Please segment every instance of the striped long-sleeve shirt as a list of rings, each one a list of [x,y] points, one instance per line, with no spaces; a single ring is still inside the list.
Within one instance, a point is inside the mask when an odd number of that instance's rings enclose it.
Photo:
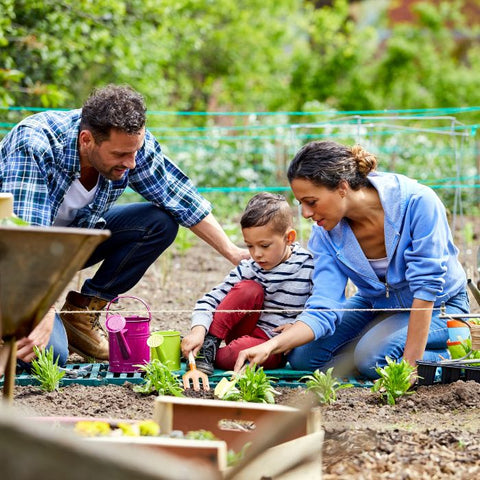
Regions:
[[[310,295],[312,287],[313,260],[311,254],[296,242],[292,246],[292,254],[288,259],[270,270],[264,270],[252,259],[244,260],[226,276],[223,282],[215,287],[196,303],[192,317],[192,326],[203,325],[208,332],[213,318],[213,313],[234,285],[244,280],[253,280],[259,283],[264,288],[264,303],[262,311],[257,325],[270,337],[277,335],[272,329],[287,323],[292,323],[300,312],[289,312],[285,310],[301,310],[304,306],[307,299]]]

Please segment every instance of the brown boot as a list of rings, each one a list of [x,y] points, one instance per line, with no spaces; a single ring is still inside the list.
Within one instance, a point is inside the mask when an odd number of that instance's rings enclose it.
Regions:
[[[103,309],[108,302],[102,299],[96,297],[84,295],[74,291],[70,291],[67,295],[65,303],[60,314],[62,320],[66,330],[70,350],[86,358],[92,358],[102,360],[108,360],[109,356],[108,342],[106,334],[99,321],[100,314],[99,310]],[[66,313],[70,311],[78,313]]]

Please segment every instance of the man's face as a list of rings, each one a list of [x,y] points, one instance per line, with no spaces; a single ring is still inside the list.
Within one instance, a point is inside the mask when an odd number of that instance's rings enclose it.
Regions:
[[[136,164],[135,159],[137,152],[143,144],[145,136],[145,128],[139,134],[129,134],[113,128],[110,133],[110,137],[97,145],[90,131],[84,130],[80,133],[80,154],[82,163],[87,167],[92,167],[109,180],[120,180],[124,175],[126,171],[135,168]]]

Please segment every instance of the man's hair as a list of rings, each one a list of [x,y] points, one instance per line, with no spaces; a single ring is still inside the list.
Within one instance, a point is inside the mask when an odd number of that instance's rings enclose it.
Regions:
[[[97,144],[101,143],[109,138],[111,129],[117,129],[131,135],[139,134],[145,125],[146,121],[146,107],[144,101],[143,96],[127,85],[123,86],[115,85],[110,84],[102,88],[94,89],[90,96],[83,105],[81,117],[80,130],[89,130],[92,134]]]
[[[262,226],[271,223],[274,230],[281,234],[285,233],[293,224],[293,217],[291,209],[286,199],[283,195],[262,192],[251,198],[248,203],[241,218],[240,223],[242,229]]]

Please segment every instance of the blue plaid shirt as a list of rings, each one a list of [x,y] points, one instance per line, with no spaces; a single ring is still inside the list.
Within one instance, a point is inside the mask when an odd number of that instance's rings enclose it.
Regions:
[[[0,191],[14,194],[14,210],[18,216],[33,225],[42,226],[52,225],[66,193],[74,180],[80,177],[80,161],[77,144],[81,114],[81,109],[66,112],[48,111],[30,116],[17,125],[0,143]],[[85,228],[103,228],[105,223],[102,216],[114,203],[128,186],[144,198],[168,212],[181,226],[188,227],[195,225],[211,212],[211,204],[200,195],[189,178],[163,154],[159,143],[147,129],[144,143],[136,156],[136,167],[126,173],[121,180],[112,181],[100,176],[97,192],[92,203],[79,210],[71,226]]]

